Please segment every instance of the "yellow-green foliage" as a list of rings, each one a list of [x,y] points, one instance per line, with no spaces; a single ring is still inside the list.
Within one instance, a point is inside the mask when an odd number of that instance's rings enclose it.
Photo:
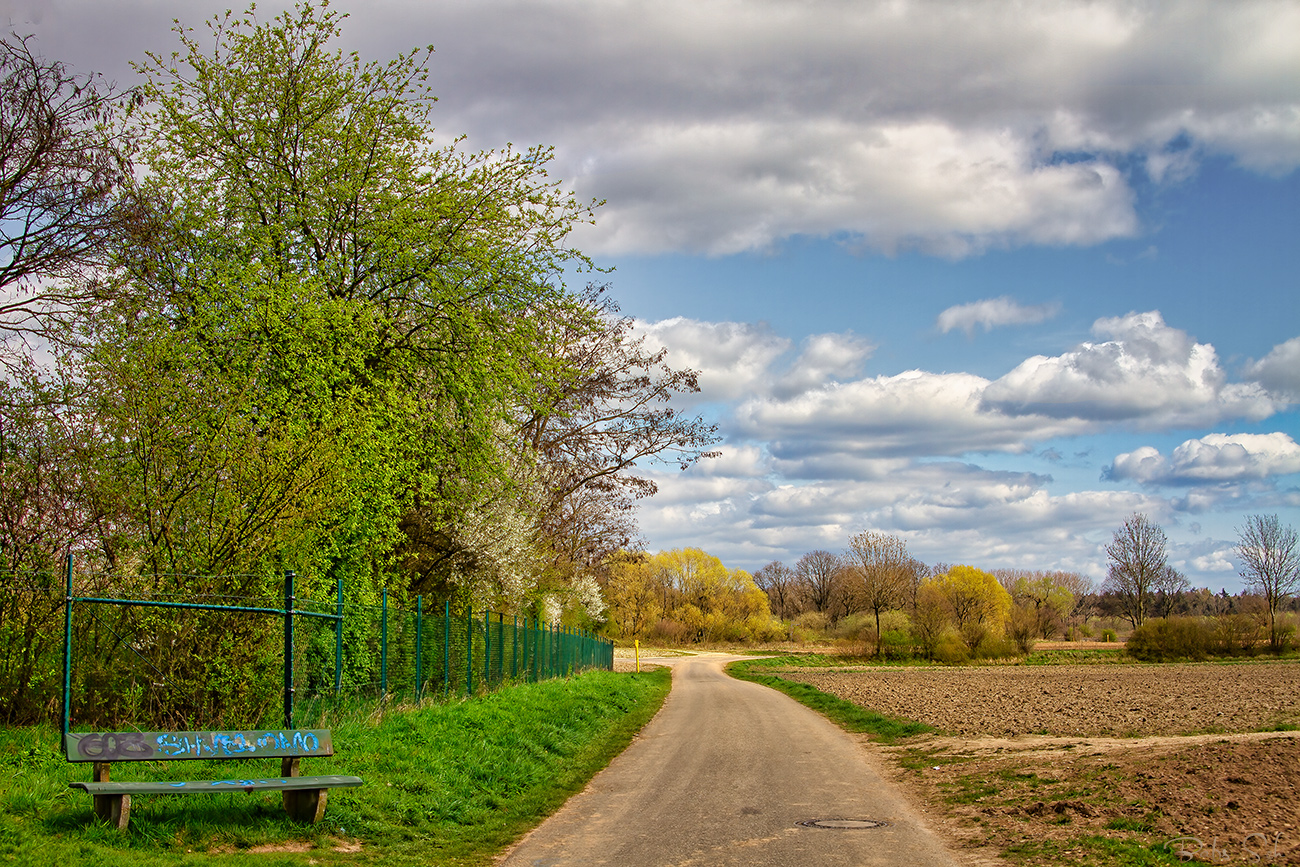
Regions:
[[[779,635],[781,629],[772,620],[767,597],[747,571],[727,568],[720,559],[694,547],[661,552],[650,557],[627,555],[614,565],[605,592],[612,623],[624,637],[653,637],[660,640],[693,642],[746,641]]]
[[[1011,608],[1011,597],[992,574],[968,565],[959,565],[951,568],[948,572],[927,580],[925,584],[933,587],[944,600],[953,624],[959,632],[969,651],[973,653],[986,638],[1001,636]]]

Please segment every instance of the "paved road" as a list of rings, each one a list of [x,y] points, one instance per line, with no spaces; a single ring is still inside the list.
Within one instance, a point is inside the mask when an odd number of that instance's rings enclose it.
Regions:
[[[663,708],[628,749],[557,813],[524,839],[502,862],[507,867],[688,867],[796,867],[890,865],[955,867],[956,862],[922,826],[916,813],[875,772],[855,740],[804,706],[771,689],[725,676],[721,668],[736,657],[712,654],[661,661],[674,664],[674,687]],[[834,829],[799,826],[798,821],[863,818],[889,823],[881,828]]]

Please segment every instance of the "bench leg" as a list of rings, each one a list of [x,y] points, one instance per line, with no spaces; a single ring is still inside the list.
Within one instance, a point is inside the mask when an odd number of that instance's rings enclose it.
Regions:
[[[95,816],[106,821],[117,830],[125,830],[129,823],[131,804],[131,796],[127,794],[117,795],[93,795]]]
[[[314,824],[322,818],[326,807],[329,790],[325,788],[313,789],[287,790],[283,792],[283,804],[289,816],[295,821]]]

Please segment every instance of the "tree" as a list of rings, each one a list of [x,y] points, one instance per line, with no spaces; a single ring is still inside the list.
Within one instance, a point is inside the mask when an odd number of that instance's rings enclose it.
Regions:
[[[1184,595],[1191,587],[1190,582],[1185,575],[1170,565],[1166,564],[1157,577],[1153,584],[1152,591],[1151,610],[1154,617],[1167,617],[1174,613],[1176,607]]]
[[[957,565],[930,580],[946,600],[955,626],[971,652],[975,652],[986,636],[1001,630],[1011,608],[1011,597],[992,574],[968,565]]]
[[[829,611],[836,596],[842,560],[830,551],[816,550],[805,554],[796,563],[794,570],[806,599],[814,611],[825,613]]]
[[[540,380],[578,380],[582,361],[550,354],[553,313],[578,307],[561,282],[566,268],[591,264],[565,239],[593,211],[546,176],[548,148],[474,153],[432,139],[426,53],[411,52],[382,65],[329,49],[343,16],[300,5],[265,24],[250,12],[213,19],[207,47],[178,24],[181,49],[175,56],[149,55],[138,116],[145,178],[140,194],[158,209],[152,236],[117,246],[112,328],[97,325],[81,376],[100,372],[129,387],[131,340],[147,333],[166,362],[147,372],[179,407],[187,394],[215,399],[221,415],[209,425],[183,431],[159,416],[150,434],[165,453],[187,462],[151,483],[126,415],[114,447],[135,467],[124,474],[120,502],[137,504],[134,515],[220,513],[239,500],[223,468],[232,455],[276,456],[276,490],[243,499],[249,531],[279,523],[286,502],[320,545],[325,568],[380,581],[398,551],[408,588],[420,582],[446,589],[513,586],[543,514],[543,468],[520,445],[509,422],[536,412],[564,413],[553,390],[536,388]],[[148,546],[190,551],[206,546],[189,520],[173,523],[163,535],[135,521]],[[526,532],[479,526],[500,518],[526,522]],[[204,430],[221,430],[221,450],[201,448]],[[187,487],[190,477],[214,483]]]
[[[124,97],[91,75],[74,75],[62,63],[43,60],[32,52],[29,38],[0,39],[0,292],[0,327],[11,333],[48,335],[46,317],[59,316],[87,299],[84,288],[71,280],[89,267],[105,264],[111,241],[136,225],[142,213],[123,192],[131,185],[130,143],[112,130],[114,115],[123,107]],[[14,359],[7,352],[0,360],[13,365]]]
[[[675,395],[698,392],[697,373],[688,369],[673,369],[664,362],[668,350],[650,351],[634,333],[634,320],[621,315],[605,286],[588,286],[584,293],[555,307],[541,331],[550,365],[539,372],[518,426],[520,441],[535,459],[539,488],[543,491],[541,532],[558,559],[579,569],[596,570],[608,556],[630,545],[636,532],[631,517],[635,500],[654,495],[658,486],[642,472],[646,463],[669,463],[683,470],[699,460],[717,455],[706,448],[717,441],[716,426],[683,414],[670,403]]]
[[[1046,639],[1066,628],[1066,621],[1073,613],[1078,603],[1079,596],[1087,593],[1091,585],[1087,578],[1076,573],[1013,570],[1005,569],[994,573],[1017,605],[1029,609],[1033,614],[1033,635]],[[1021,618],[1016,625],[1022,629],[1027,624]]]
[[[604,596],[610,608],[610,620],[623,638],[642,639],[663,612],[660,603],[660,589],[656,582],[656,571],[645,553],[624,553],[612,557],[608,568]]]
[[[911,579],[913,559],[908,553],[905,544],[901,538],[883,533],[867,531],[856,534],[850,539],[850,547],[846,559],[854,565],[858,578],[859,597],[856,601],[858,605],[874,613],[876,626],[876,657],[882,655],[883,641],[880,626],[880,615],[884,611],[899,607],[903,603]]]
[[[1249,587],[1263,596],[1268,608],[1270,649],[1277,652],[1283,649],[1284,639],[1277,626],[1276,615],[1287,599],[1295,593],[1300,585],[1300,541],[1294,528],[1281,523],[1277,515],[1252,515],[1247,517],[1244,527],[1238,529],[1239,542],[1234,550],[1242,563],[1241,576],[1245,578]]]
[[[767,595],[775,616],[783,620],[787,619],[800,612],[802,593],[794,570],[779,561],[772,561],[759,569],[753,575],[755,582]]]
[[[950,622],[950,608],[944,593],[934,580],[928,579],[921,582],[915,595],[915,602],[912,614],[912,631],[926,658],[933,659],[939,644],[940,639]]]
[[[770,615],[767,598],[747,571],[736,569],[729,569],[717,558],[700,549],[687,548],[658,552],[651,561],[665,587],[668,604],[664,605],[672,618],[685,627],[693,641],[714,640],[733,640],[748,637],[766,628]]]
[[[1105,548],[1110,560],[1108,575],[1102,588],[1116,595],[1123,614],[1135,628],[1141,625],[1148,616],[1152,594],[1167,565],[1167,539],[1165,533],[1142,513],[1135,513],[1115,532],[1112,542]]]

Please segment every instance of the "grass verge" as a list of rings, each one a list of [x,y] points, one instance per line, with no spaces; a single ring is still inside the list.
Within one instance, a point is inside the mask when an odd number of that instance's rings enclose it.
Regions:
[[[780,691],[821,714],[848,731],[867,733],[884,744],[894,744],[901,740],[915,735],[934,732],[934,728],[917,721],[888,717],[817,689],[807,684],[787,680],[775,675],[763,673],[767,670],[809,664],[819,667],[830,664],[825,657],[784,656],[733,663],[727,667],[728,673],[739,679],[751,681]]]
[[[623,749],[659,708],[672,685],[668,670],[634,674],[591,672],[577,677],[509,687],[478,698],[378,713],[372,708],[355,708],[302,724],[332,728],[338,756],[305,762],[305,772],[355,774],[367,780],[363,787],[333,790],[324,821],[311,827],[294,824],[283,814],[278,793],[140,797],[134,800],[130,829],[121,834],[93,820],[89,795],[67,788],[69,779],[89,779],[89,765],[68,765],[59,750],[57,730],[46,727],[0,730],[0,861],[37,867],[98,864],[136,867],[243,864],[255,853],[258,866],[381,862],[385,865],[481,865],[555,809]],[[114,779],[194,779],[279,773],[257,760],[241,762],[132,763],[114,766]]]

